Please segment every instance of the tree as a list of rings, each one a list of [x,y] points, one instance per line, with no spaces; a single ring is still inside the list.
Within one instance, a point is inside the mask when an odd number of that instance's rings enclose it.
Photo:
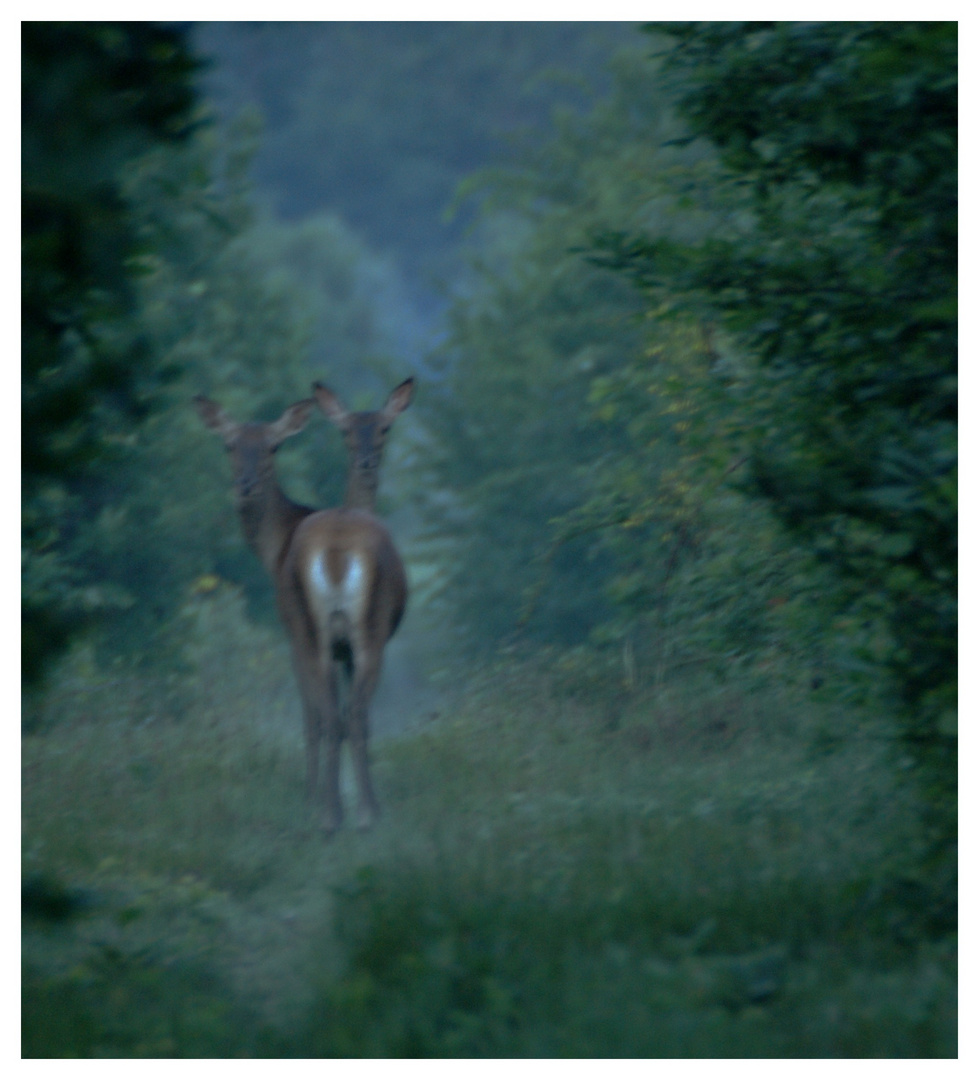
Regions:
[[[589,499],[602,461],[623,454],[623,436],[594,413],[587,401],[591,383],[642,349],[641,295],[628,283],[590,265],[580,254],[596,224],[632,222],[647,198],[645,171],[668,165],[678,155],[661,152],[648,134],[664,132],[660,103],[640,100],[634,89],[643,83],[643,56],[633,51],[617,60],[614,93],[583,116],[559,112],[547,137],[513,162],[472,177],[460,197],[478,197],[482,212],[471,250],[472,265],[447,316],[447,334],[432,358],[439,377],[419,402],[419,413],[429,417],[428,518],[445,545],[440,575],[459,639],[477,650],[492,649],[521,626],[529,640],[578,645],[615,612],[606,593],[608,569],[593,532],[584,530],[553,546],[554,520],[564,519]]]
[[[748,439],[752,485],[801,544],[832,567],[854,613],[885,626],[889,640],[879,655],[898,694],[906,744],[928,779],[946,842],[953,831],[956,760],[957,418],[956,329],[957,202],[956,198],[957,32],[951,23],[656,24],[652,29],[673,39],[662,58],[692,136],[707,138],[720,154],[711,197],[727,208],[712,235],[691,242],[626,230],[598,238],[599,262],[623,270],[646,291],[651,308],[667,319],[682,311],[715,321],[729,333],[749,370],[742,419]]]
[[[23,503],[22,662],[25,679],[33,682],[87,614],[105,599],[83,589],[58,552],[59,538],[65,522],[67,488],[103,456],[117,427],[140,414],[135,389],[145,356],[144,346],[132,326],[134,261],[142,250],[119,188],[125,164],[154,145],[177,144],[186,138],[194,100],[190,80],[195,67],[182,31],[149,23],[24,23],[22,27],[22,328],[22,493]]]

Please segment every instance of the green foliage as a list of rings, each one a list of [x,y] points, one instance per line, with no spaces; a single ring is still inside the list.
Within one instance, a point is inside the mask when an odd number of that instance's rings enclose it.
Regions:
[[[429,485],[428,512],[440,535],[456,541],[442,570],[442,583],[473,646],[484,649],[514,631],[524,606],[524,593],[540,574],[531,557],[546,550],[550,519],[569,510],[581,497],[583,478],[608,442],[599,426],[578,411],[594,365],[604,366],[610,353],[609,326],[628,337],[629,327],[614,324],[630,311],[628,290],[604,289],[599,275],[580,275],[570,259],[561,260],[546,270],[524,250],[528,269],[504,280],[496,279],[490,293],[455,315],[443,353],[447,360],[447,377],[430,391],[426,405],[434,438],[424,464],[436,478]],[[559,583],[537,609],[535,630],[541,635],[580,641],[604,606],[587,566],[587,548],[565,549],[553,570]]]
[[[807,679],[828,650],[823,628],[809,611],[814,597],[827,583],[805,555],[786,547],[773,516],[741,488],[748,453],[739,424],[739,380],[718,352],[711,328],[691,319],[648,324],[646,348],[621,361],[616,371],[594,380],[588,400],[604,423],[618,430],[627,452],[604,461],[595,473],[591,497],[558,526],[556,544],[573,528],[601,529],[601,542],[611,567],[606,586],[617,612],[593,637],[600,641],[640,642],[645,654],[661,668],[677,664],[707,665],[721,674],[742,665],[765,667],[790,655],[796,666],[796,678]]]
[[[694,134],[708,137],[718,148],[721,164],[713,171],[712,200],[727,212],[714,233],[693,241],[634,232],[603,237],[604,263],[624,270],[646,290],[657,316],[671,320],[679,309],[718,321],[731,336],[744,369],[741,418],[754,487],[805,547],[830,566],[856,616],[882,623],[891,641],[881,657],[903,702],[907,742],[926,769],[944,816],[954,815],[956,672],[956,438],[956,29],[953,23],[809,24],[665,24],[656,28],[677,40],[662,62],[675,81],[681,110]]]
[[[474,169],[506,152],[508,140],[540,127],[555,102],[579,103],[587,97],[589,80],[602,80],[607,53],[633,33],[630,26],[620,23],[377,22],[201,23],[193,32],[199,51],[220,57],[202,83],[221,108],[232,113],[247,105],[260,107],[269,120],[269,135],[255,162],[256,177],[285,218],[318,213],[326,200],[374,249],[395,252],[415,299],[430,309],[435,304],[429,288],[416,286],[419,278],[452,274],[463,220],[448,221],[444,212],[456,185]]]
[[[23,524],[22,529],[22,664],[27,681],[37,680],[48,660],[66,643],[73,629],[90,613],[114,601],[96,589],[86,588],[58,550],[58,536],[73,506],[67,487],[108,449],[107,425],[129,424],[140,411],[136,388],[146,376],[146,345],[132,321],[134,261],[145,251],[121,191],[121,174],[129,161],[156,144],[175,146],[185,138],[193,104],[190,80],[194,67],[182,30],[145,23],[27,23],[22,24],[22,431]]]
[[[107,944],[68,973],[50,973],[27,964],[22,974],[21,1056],[27,1058],[191,1058],[259,1055],[266,1044],[251,1012],[235,1002],[212,973],[185,960],[176,964],[169,958],[127,953]]]
[[[951,983],[923,958],[916,972],[902,972],[890,987],[888,977],[829,963],[822,972],[804,946],[798,951],[766,932],[774,909],[819,911],[843,899],[831,889],[810,891],[796,883],[760,890],[739,904],[732,896],[721,900],[725,930],[740,922],[751,945],[728,951],[719,922],[694,901],[681,918],[669,893],[651,895],[645,882],[626,882],[586,850],[590,873],[607,874],[608,891],[581,883],[573,897],[556,900],[519,889],[502,896],[482,881],[452,882],[436,897],[428,880],[410,877],[379,888],[371,877],[342,898],[340,927],[354,939],[349,973],[317,1002],[302,1051],[323,1057],[631,1057],[636,1058],[946,1056],[950,1027],[944,1013]],[[615,845],[614,834],[597,831],[593,841]],[[814,1020],[816,1005],[836,1006]],[[834,930],[848,933],[845,914]]]
[[[649,213],[644,175],[674,167],[689,154],[658,147],[671,128],[660,102],[637,99],[636,84],[643,82],[644,58],[627,52],[617,61],[615,93],[583,119],[569,112],[558,117],[556,134],[516,167],[490,171],[468,185],[468,194],[479,193],[483,208],[479,251],[468,280],[448,315],[448,332],[433,361],[443,377],[429,394],[425,416],[432,434],[430,491],[432,495],[428,519],[456,543],[445,559],[444,592],[470,646],[484,649],[514,632],[520,620],[536,639],[579,642],[613,614],[605,590],[608,575],[607,556],[590,528],[573,529],[558,548],[551,543],[555,521],[569,519],[592,496],[597,477],[608,462],[623,462],[629,453],[621,431],[586,408],[592,382],[610,375],[642,348],[641,295],[581,259],[580,250],[598,225],[634,223]],[[538,588],[545,570],[547,589]]]
[[[737,379],[730,359],[718,356],[715,328],[696,317],[668,322],[642,317],[646,300],[584,259],[595,231],[645,227],[667,236],[703,237],[713,227],[714,207],[696,205],[677,187],[702,185],[714,166],[701,146],[675,146],[678,130],[662,80],[643,54],[623,53],[613,66],[614,90],[585,116],[561,115],[551,138],[516,166],[492,170],[466,187],[482,197],[481,248],[472,281],[449,313],[450,335],[438,355],[447,377],[431,396],[430,428],[435,434],[433,491],[453,492],[431,504],[430,519],[457,539],[446,557],[445,590],[470,641],[485,648],[520,628],[533,639],[614,647],[658,665],[705,662],[727,671],[732,664],[770,662],[773,652],[795,652],[801,678],[813,664],[814,624],[805,618],[808,597],[823,584],[818,573],[782,542],[770,514],[738,489],[748,448],[741,431]]]

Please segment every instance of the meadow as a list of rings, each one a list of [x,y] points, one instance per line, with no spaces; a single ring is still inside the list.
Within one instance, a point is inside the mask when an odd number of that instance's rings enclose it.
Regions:
[[[943,1057],[956,1055],[956,942],[929,922],[927,891],[911,869],[921,842],[913,789],[889,725],[773,678],[720,680],[686,670],[631,680],[587,651],[510,653],[443,686],[438,705],[386,726],[373,745],[383,817],[370,834],[347,829],[327,840],[304,814],[299,708],[284,644],[275,629],[250,625],[231,589],[185,606],[189,642],[176,673],[155,678],[76,649],[43,696],[28,701],[23,744],[24,927],[23,1055],[27,1057],[440,1056],[477,1057]]]

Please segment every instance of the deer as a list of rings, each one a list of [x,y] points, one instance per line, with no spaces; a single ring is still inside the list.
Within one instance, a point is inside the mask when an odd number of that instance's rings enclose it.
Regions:
[[[278,485],[273,456],[285,439],[305,428],[317,402],[312,398],[292,404],[274,423],[236,423],[212,400],[198,395],[194,403],[204,424],[222,438],[231,460],[237,510],[244,538],[268,572],[274,587],[279,615],[290,643],[292,662],[303,706],[307,805],[314,808],[318,795],[321,745],[325,743],[326,769],[321,824],[328,835],[340,828],[344,817],[339,782],[342,742],[349,738],[359,795],[358,827],[370,828],[380,812],[370,775],[368,709],[380,676],[384,647],[400,625],[409,591],[404,566],[388,528],[361,504],[318,510],[291,501]],[[347,488],[376,493],[384,440],[395,416],[407,406],[412,392],[397,388],[399,406],[356,415],[361,445],[372,447],[372,456],[352,460]]]
[[[347,508],[363,509],[371,513],[375,512],[381,460],[387,435],[396,417],[408,407],[412,398],[414,383],[413,378],[408,378],[392,390],[383,408],[374,412],[349,412],[334,393],[322,383],[314,382],[313,389],[315,399],[321,410],[342,433],[348,454],[348,470],[347,485],[343,505]]]

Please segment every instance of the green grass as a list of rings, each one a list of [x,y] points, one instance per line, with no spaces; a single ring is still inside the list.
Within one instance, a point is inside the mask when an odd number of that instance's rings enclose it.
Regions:
[[[912,876],[918,833],[911,783],[893,757],[887,726],[809,701],[781,685],[763,689],[679,681],[624,694],[590,677],[569,678],[568,660],[502,664],[462,682],[441,717],[375,745],[376,777],[385,816],[374,832],[324,839],[303,816],[300,724],[286,657],[274,634],[251,629],[250,664],[219,681],[224,638],[207,633],[179,683],[154,685],[75,664],[36,710],[23,746],[24,876],[78,900],[64,919],[26,917],[24,925],[24,1055],[29,1056],[613,1056],[684,1057],[954,1056],[956,1052],[956,940],[927,922],[924,886]]]

